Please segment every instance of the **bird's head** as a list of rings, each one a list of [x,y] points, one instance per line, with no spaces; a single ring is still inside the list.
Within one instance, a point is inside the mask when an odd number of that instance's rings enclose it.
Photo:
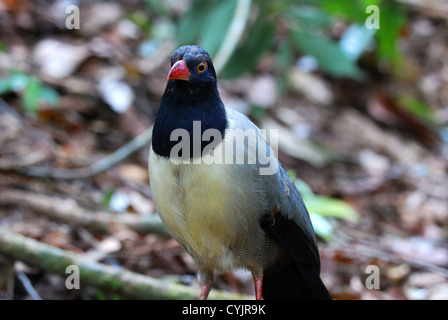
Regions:
[[[154,125],[152,144],[155,153],[164,157],[172,157],[171,149],[179,143],[177,139],[172,140],[172,132],[177,129],[185,129],[191,138],[189,146],[193,146],[194,124],[199,122],[201,135],[208,129],[217,129],[224,137],[227,122],[225,107],[219,95],[217,86],[216,73],[209,54],[199,46],[191,45],[186,45],[175,50],[170,58],[170,70],[167,76],[167,85],[161,101]],[[192,158],[200,157],[205,147],[212,142],[205,140],[200,142],[201,146],[200,155],[192,153],[197,149],[192,148],[183,155]]]
[[[167,79],[170,81],[185,81],[189,83],[193,86],[203,84],[216,84],[216,73],[209,55],[205,50],[198,46],[192,45],[188,45],[180,47],[174,51],[170,58],[170,64],[171,68],[168,74]]]

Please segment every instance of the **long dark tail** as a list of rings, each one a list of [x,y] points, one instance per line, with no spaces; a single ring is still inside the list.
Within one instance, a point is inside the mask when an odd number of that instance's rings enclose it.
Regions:
[[[308,236],[302,229],[296,221],[285,218],[280,211],[274,217],[275,222],[270,217],[261,220],[261,226],[268,236],[282,246],[285,250],[285,254],[284,258],[278,261],[270,270],[266,270],[262,288],[263,298],[268,299],[319,299],[326,300],[331,299],[329,292],[323,283],[319,275],[320,271],[320,260],[317,245],[315,238]]]
[[[291,300],[295,299],[306,300],[330,300],[332,299],[327,289],[320,278],[316,269],[309,265],[304,265],[299,262],[295,261],[289,257],[282,261],[282,266],[274,272],[270,274],[267,274],[263,281],[262,293],[265,300]]]

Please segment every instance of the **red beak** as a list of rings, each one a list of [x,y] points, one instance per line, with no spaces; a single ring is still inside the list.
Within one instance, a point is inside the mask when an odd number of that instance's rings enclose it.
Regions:
[[[184,61],[185,60],[178,60],[172,67],[169,73],[168,72],[167,80],[188,80],[191,74],[188,70],[188,69]]]

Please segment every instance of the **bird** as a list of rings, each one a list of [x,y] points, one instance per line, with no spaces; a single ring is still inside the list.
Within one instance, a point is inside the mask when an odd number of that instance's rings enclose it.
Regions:
[[[307,209],[294,183],[277,158],[264,133],[245,115],[224,105],[219,94],[216,72],[209,53],[197,45],[185,45],[176,49],[170,57],[170,70],[167,76],[167,84],[154,121],[148,168],[150,189],[157,213],[171,235],[193,259],[197,267],[201,289],[199,300],[206,300],[213,286],[214,272],[244,269],[250,271],[254,279],[255,296],[256,300],[291,299],[311,299],[328,300],[332,299],[320,276],[320,260],[317,241]]]

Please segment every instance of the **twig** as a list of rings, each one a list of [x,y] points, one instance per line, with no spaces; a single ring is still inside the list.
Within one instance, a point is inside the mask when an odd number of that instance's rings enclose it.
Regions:
[[[139,274],[120,268],[116,268],[103,264],[84,259],[82,255],[78,255],[32,239],[17,234],[1,227],[0,228],[0,252],[14,259],[22,261],[32,266],[40,268],[50,272],[64,276],[68,276],[65,269],[72,264],[79,268],[81,285],[87,284],[107,290],[119,293],[132,298],[141,299],[197,299],[200,294],[198,289],[189,287],[171,282],[160,280]],[[211,299],[248,299],[248,297],[241,295],[217,290],[213,290],[208,297]]]
[[[72,199],[62,199],[34,193],[12,189],[4,189],[0,194],[0,205],[17,206],[23,206],[28,207],[32,210],[56,219],[60,219],[66,222],[84,226],[92,227],[101,230],[106,230],[114,224],[122,224],[140,233],[151,233],[166,234],[166,229],[156,214],[150,214],[142,215],[126,213],[116,214],[108,212],[92,211],[87,210],[79,206],[77,202]]]
[[[0,159],[0,170],[8,171],[12,171],[36,164],[47,158],[52,148],[42,131],[36,129],[31,122],[27,118],[23,118],[13,107],[0,97],[0,116],[3,117],[3,121],[6,121],[13,125],[12,133],[2,132],[2,136],[0,138],[0,145],[2,145],[2,149],[0,153],[0,158],[7,147],[7,145],[11,145],[13,147],[5,153],[20,153],[20,156],[15,159]],[[35,148],[30,148],[32,143]],[[17,126],[20,129],[16,131]],[[21,129],[26,127],[26,130]]]
[[[6,300],[4,299],[12,300],[14,293],[14,267],[12,259],[1,254],[0,255],[0,300]]]
[[[31,298],[31,299],[36,300],[43,300],[34,288],[31,282],[24,272],[20,271],[16,271],[16,273],[17,277],[22,284],[24,288]]]
[[[219,74],[225,66],[227,62],[233,53],[240,40],[246,26],[250,11],[251,4],[251,0],[238,0],[232,20],[228,30],[222,43],[219,50],[214,58],[214,66],[217,74]]]
[[[415,268],[425,269],[431,272],[440,274],[448,278],[448,269],[439,266],[428,262],[418,261],[410,257],[401,256],[388,252],[381,246],[381,242],[378,237],[353,230],[349,230],[348,228],[340,228],[337,233],[331,244],[325,246],[325,245],[320,246],[321,252],[329,251],[333,252],[336,251],[340,251],[352,254],[356,256],[363,256],[369,258],[376,258],[393,263],[400,264],[405,263]],[[355,233],[356,237],[346,232]],[[363,239],[367,237],[371,239]]]
[[[25,167],[33,165],[42,161],[47,158],[48,153],[43,150],[36,150],[38,151],[31,152],[25,157],[24,157],[20,159],[10,160],[4,159],[0,159],[0,169],[2,170],[9,171],[14,170],[17,168],[25,168]]]
[[[111,154],[96,162],[88,166],[74,169],[65,169],[31,166],[17,170],[15,170],[30,176],[61,179],[77,179],[90,177],[106,170],[117,164],[139,149],[145,146],[151,141],[152,135],[152,126],[140,134]]]

